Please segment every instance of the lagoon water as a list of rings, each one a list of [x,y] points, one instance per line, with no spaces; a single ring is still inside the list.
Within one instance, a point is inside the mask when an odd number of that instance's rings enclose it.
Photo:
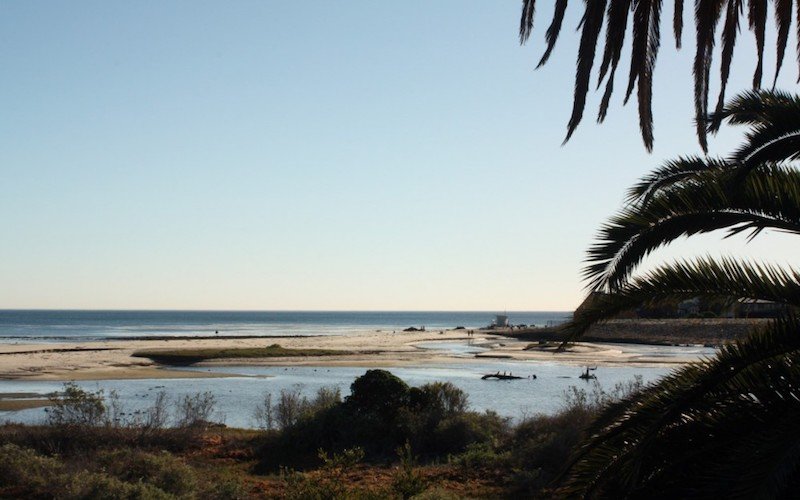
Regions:
[[[273,336],[296,335],[339,335],[353,332],[401,330],[409,326],[442,329],[459,327],[476,328],[487,326],[498,312],[408,312],[281,311],[114,311],[0,310],[0,342],[11,343],[83,341],[171,336]],[[568,312],[529,311],[508,313],[510,323],[541,326],[565,321],[572,314]]]
[[[318,388],[325,386],[339,387],[344,397],[348,394],[350,385],[355,378],[365,373],[366,368],[348,367],[313,367],[309,366],[287,367],[228,366],[222,367],[189,369],[241,375],[236,377],[192,379],[116,380],[77,382],[80,386],[88,390],[116,391],[124,407],[131,411],[148,407],[153,401],[158,391],[165,391],[173,403],[185,396],[207,391],[213,394],[217,402],[218,412],[217,418],[233,427],[255,427],[254,411],[267,393],[272,393],[274,403],[280,391],[299,388],[304,395],[312,396]],[[579,380],[580,367],[554,363],[490,360],[466,360],[462,362],[420,366],[388,368],[412,387],[435,381],[450,381],[468,394],[471,408],[478,411],[493,410],[504,416],[516,419],[539,413],[552,414],[564,405],[564,393],[574,386],[591,392],[596,382]],[[598,367],[596,386],[609,391],[616,384],[630,381],[639,374],[645,382],[650,382],[668,373],[670,369],[658,367]],[[24,392],[45,394],[62,389],[62,383],[42,381],[0,381],[0,392]],[[45,415],[42,408],[22,411],[0,413],[0,421],[41,422]],[[507,371],[525,377],[535,374],[538,378],[507,381],[481,380],[481,374]]]
[[[0,343],[81,342],[113,339],[173,336],[216,336],[249,335],[268,336],[291,335],[336,335],[379,330],[388,332],[411,326],[426,326],[428,330],[460,327],[475,328],[487,325],[493,318],[495,312],[224,312],[202,311],[11,311],[0,311]],[[492,410],[514,419],[539,413],[552,414],[564,405],[564,394],[572,386],[591,391],[596,383],[599,389],[611,390],[616,384],[631,381],[637,374],[647,383],[667,374],[670,369],[663,367],[601,367],[596,370],[597,381],[587,382],[578,378],[580,367],[552,362],[516,361],[473,357],[484,349],[479,342],[432,341],[416,344],[420,348],[446,351],[452,361],[416,366],[393,367],[388,369],[414,387],[432,381],[449,381],[467,392],[472,410]],[[233,376],[210,378],[84,381],[77,384],[90,391],[116,392],[127,412],[151,406],[157,392],[165,391],[173,405],[185,396],[207,391],[217,400],[217,418],[231,427],[255,427],[254,410],[269,392],[275,401],[281,390],[298,390],[310,397],[322,386],[337,386],[345,397],[354,379],[365,373],[366,368],[297,366],[293,367],[239,366],[185,368],[218,372]],[[35,393],[44,395],[63,389],[61,382],[12,380],[0,382],[0,393]],[[563,312],[510,312],[508,317],[513,324],[534,324],[538,326],[564,321],[570,314]],[[700,347],[673,347],[639,346],[651,356],[668,358],[687,354],[710,355],[714,350]],[[0,421],[42,422],[45,415],[43,408],[0,413]],[[527,378],[511,381],[480,380],[481,374],[507,371]]]

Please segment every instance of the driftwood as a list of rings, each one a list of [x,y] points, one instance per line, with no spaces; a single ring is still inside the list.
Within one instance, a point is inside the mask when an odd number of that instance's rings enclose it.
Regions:
[[[506,373],[501,374],[498,372],[494,374],[488,374],[481,376],[482,380],[492,379],[503,380],[514,380],[521,379],[524,377],[515,376],[511,374],[504,374]]]

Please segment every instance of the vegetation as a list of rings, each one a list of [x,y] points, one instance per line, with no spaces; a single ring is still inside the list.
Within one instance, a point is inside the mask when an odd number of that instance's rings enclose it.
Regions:
[[[353,382],[350,395],[342,401],[328,400],[328,404],[321,404],[319,395],[314,401],[300,405],[304,411],[292,412],[298,417],[281,426],[282,432],[272,434],[267,438],[262,451],[262,471],[276,470],[281,466],[306,468],[319,465],[317,449],[337,452],[358,447],[362,449],[369,460],[388,460],[395,456],[397,449],[408,443],[417,454],[430,459],[464,451],[469,444],[496,440],[507,428],[507,420],[491,412],[481,414],[467,411],[466,395],[450,383],[435,383],[411,388],[397,377],[384,370],[370,370]],[[272,413],[277,414],[282,411],[277,404]]]
[[[515,425],[495,415],[470,412],[466,395],[448,382],[411,388],[388,372],[372,369],[352,383],[353,393],[343,400],[337,390],[323,389],[308,398],[295,389],[270,402],[275,415],[282,411],[294,418],[276,418],[272,427],[251,431],[196,424],[214,413],[214,400],[203,393],[176,402],[158,394],[151,409],[131,416],[117,408],[113,396],[68,385],[53,405],[72,417],[52,419],[48,426],[0,425],[0,497],[63,498],[282,498],[441,499],[471,497],[528,497],[553,493],[547,489],[600,407],[640,389],[640,383],[618,387],[613,392],[574,390],[565,396],[564,410],[557,415],[531,417]],[[277,410],[284,395],[292,409]],[[319,439],[320,428],[332,434],[328,440]]]
[[[714,358],[686,366],[651,387],[608,407],[590,427],[590,436],[570,462],[570,481],[563,493],[588,497],[668,496],[781,497],[792,495],[800,476],[800,443],[793,424],[800,415],[800,318],[792,311],[800,305],[800,273],[780,267],[728,258],[718,259],[707,257],[664,264],[654,270],[636,274],[643,258],[655,249],[678,238],[722,229],[731,234],[750,232],[751,238],[770,228],[792,233],[800,233],[800,176],[795,159],[800,158],[800,98],[779,92],[749,92],[733,100],[714,120],[749,125],[745,143],[727,159],[683,158],[666,164],[631,189],[629,205],[601,229],[600,242],[590,249],[586,275],[592,290],[604,294],[580,311],[564,329],[571,339],[579,337],[592,324],[614,316],[617,312],[646,302],[697,297],[724,301],[765,300],[789,306],[786,316],[766,323],[743,340],[724,346]]]
[[[631,61],[624,101],[628,101],[636,87],[642,137],[648,150],[652,149],[653,140],[652,93],[652,79],[661,42],[661,27],[664,3],[660,0],[637,1],[627,0],[584,1],[585,9],[579,27],[581,35],[578,53],[573,108],[565,141],[569,139],[582,119],[598,45],[603,44],[602,57],[596,83],[597,89],[606,81],[597,121],[602,122],[606,116],[615,81],[615,74],[630,30]],[[694,76],[695,113],[698,138],[703,149],[707,149],[707,132],[717,130],[724,116],[723,107],[729,74],[740,25],[745,19],[744,0],[695,0],[694,5],[696,48],[693,70]],[[766,28],[769,2],[765,0],[749,0],[747,4],[746,21],[756,40],[757,57],[753,79],[753,90],[759,89],[762,83]],[[793,15],[800,25],[800,11],[791,0],[773,0],[774,14],[777,29],[776,46],[776,65],[773,81],[773,86],[781,70]],[[715,112],[707,129],[709,116],[708,101],[714,47],[717,42],[717,27],[724,18],[718,39],[721,47],[720,89]],[[567,8],[567,0],[556,0],[554,14],[546,35],[547,47],[537,67],[546,63],[552,52],[560,33]],[[533,29],[536,0],[523,0],[520,28],[520,42],[524,44],[528,41]],[[681,48],[683,30],[684,0],[673,0],[672,22],[676,48]],[[601,42],[601,34],[605,24],[605,42]],[[797,49],[800,60],[800,43]]]
[[[276,357],[332,356],[352,354],[352,352],[343,350],[313,349],[299,349],[285,348],[276,343],[267,347],[259,348],[212,348],[190,349],[163,349],[141,350],[131,354],[136,357],[145,357],[162,364],[179,365],[186,365],[208,360],[217,359],[269,358]]]

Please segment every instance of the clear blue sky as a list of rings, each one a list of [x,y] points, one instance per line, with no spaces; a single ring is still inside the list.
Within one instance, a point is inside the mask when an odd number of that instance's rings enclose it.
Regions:
[[[579,4],[573,5],[550,65],[535,72],[551,7],[541,1],[532,44],[517,46],[518,1],[304,2],[235,1],[31,2],[19,0],[0,3],[0,174],[0,229],[0,308],[93,308],[435,310],[566,310],[578,305],[583,295],[579,274],[584,253],[600,223],[620,206],[626,187],[666,158],[699,151],[693,132],[690,69],[693,47],[690,39],[679,53],[666,36],[656,72],[656,149],[647,155],[639,137],[635,105],[621,107],[622,93],[615,96],[606,125],[593,124],[600,95],[591,95],[584,122],[569,144],[560,147],[571,106]],[[754,61],[749,52],[736,54],[731,90],[743,89],[750,81]],[[728,130],[711,143],[713,151],[727,152],[741,133]],[[798,71],[790,53],[781,82],[791,85]],[[781,259],[797,249],[769,243]]]

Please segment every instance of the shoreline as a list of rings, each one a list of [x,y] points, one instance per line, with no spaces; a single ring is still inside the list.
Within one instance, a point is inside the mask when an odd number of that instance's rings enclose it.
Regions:
[[[287,349],[321,349],[344,352],[335,355],[238,359],[218,359],[193,363],[192,367],[243,366],[342,366],[374,368],[434,364],[485,362],[492,360],[553,363],[574,365],[671,367],[698,360],[703,356],[691,350],[670,352],[666,355],[654,351],[653,344],[594,342],[577,342],[565,352],[556,353],[546,345],[537,346],[515,332],[476,330],[473,337],[464,330],[421,331],[419,332],[361,332],[344,335],[244,337],[142,338],[134,340],[114,340],[50,344],[0,344],[0,380],[12,381],[33,380],[51,381],[230,377],[227,373],[182,370],[144,358],[133,357],[132,353],[145,349],[221,349],[262,348],[278,343]],[[480,352],[448,350],[448,343],[478,347]],[[438,343],[436,347],[424,347],[424,343]]]

